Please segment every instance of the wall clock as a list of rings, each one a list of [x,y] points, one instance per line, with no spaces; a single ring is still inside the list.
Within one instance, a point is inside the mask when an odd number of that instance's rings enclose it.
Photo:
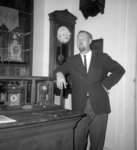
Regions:
[[[60,46],[58,46],[56,59],[58,64],[60,65],[64,63],[62,62],[65,62],[66,58],[64,57],[67,57],[66,52],[69,50],[67,48],[63,49],[63,44],[65,47],[65,43],[67,46],[68,41],[69,42],[71,38],[71,33],[69,29],[65,26],[60,26],[57,31],[57,38],[60,44]],[[65,54],[64,52],[65,50]]]
[[[74,51],[74,40],[75,26],[76,20],[77,18],[66,9],[64,10],[56,11],[52,12],[49,14],[50,26],[50,46],[49,52],[50,50],[49,65],[49,76],[51,76],[52,78],[53,72],[57,66],[61,65],[66,61],[69,56],[73,55]]]
[[[49,65],[49,76],[51,77],[53,76],[53,72],[57,66],[61,65],[66,61],[68,57],[74,54],[74,42],[75,26],[76,20],[77,18],[66,9],[64,10],[56,11],[52,12],[49,14],[50,26],[50,47],[49,52],[50,50]],[[60,102],[60,103],[64,108],[64,101],[63,97],[66,98],[70,92],[71,90],[69,82],[68,82],[67,87],[67,89],[63,89],[63,92],[61,92],[58,88],[57,89],[55,84],[54,89],[54,95],[59,96]],[[67,82],[68,80],[68,75],[66,75],[66,76]],[[61,94],[62,93],[64,94]]]
[[[69,41],[71,37],[71,33],[69,29],[65,26],[62,26],[58,28],[57,33],[57,38],[59,41],[59,42],[63,44],[64,42],[64,44],[69,42]]]

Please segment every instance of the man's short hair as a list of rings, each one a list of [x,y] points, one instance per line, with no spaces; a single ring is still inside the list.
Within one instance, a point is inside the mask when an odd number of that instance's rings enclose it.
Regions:
[[[78,36],[80,33],[86,33],[89,37],[92,41],[93,39],[93,38],[92,34],[87,31],[83,30],[81,30],[78,32]]]

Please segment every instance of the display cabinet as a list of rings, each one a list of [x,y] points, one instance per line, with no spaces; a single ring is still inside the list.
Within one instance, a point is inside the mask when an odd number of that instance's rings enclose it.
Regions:
[[[62,108],[64,108],[64,102],[63,95],[63,91],[57,90],[56,83],[51,77],[42,77],[28,76],[24,77],[4,76],[0,76],[0,109],[1,111],[10,110],[14,110],[33,109],[42,109],[47,107],[48,106],[52,105],[56,105]]]
[[[51,78],[47,77],[30,77],[32,76],[24,77],[4,76],[0,76],[0,106],[1,110],[12,109],[24,109],[28,107],[30,107],[30,109],[37,108],[43,108],[47,106],[48,105],[54,105],[54,87],[55,83]]]
[[[15,76],[27,76],[31,75],[32,71],[32,54],[33,28],[33,0],[22,0],[18,1],[16,0],[12,0],[4,1],[6,0],[1,0],[0,5],[0,75]]]

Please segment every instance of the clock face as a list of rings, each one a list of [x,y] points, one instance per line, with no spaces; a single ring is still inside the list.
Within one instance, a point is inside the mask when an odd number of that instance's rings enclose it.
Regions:
[[[69,41],[71,37],[71,33],[69,29],[65,26],[60,26],[57,31],[57,38],[61,43],[65,43],[69,42]]]
[[[21,105],[20,104],[20,93],[12,94],[10,92],[9,97],[9,106]]]

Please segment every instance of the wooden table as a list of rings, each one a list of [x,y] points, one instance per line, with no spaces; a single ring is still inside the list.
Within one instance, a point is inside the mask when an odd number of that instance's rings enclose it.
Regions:
[[[27,110],[19,110],[13,111],[9,110],[5,111],[1,111],[1,115],[2,114],[17,120],[17,122],[12,123],[0,124],[0,150],[73,150],[73,132],[74,127],[79,120],[81,119],[82,115],[80,113],[63,109],[59,107],[48,107],[50,108],[40,109],[42,110],[37,109]]]

